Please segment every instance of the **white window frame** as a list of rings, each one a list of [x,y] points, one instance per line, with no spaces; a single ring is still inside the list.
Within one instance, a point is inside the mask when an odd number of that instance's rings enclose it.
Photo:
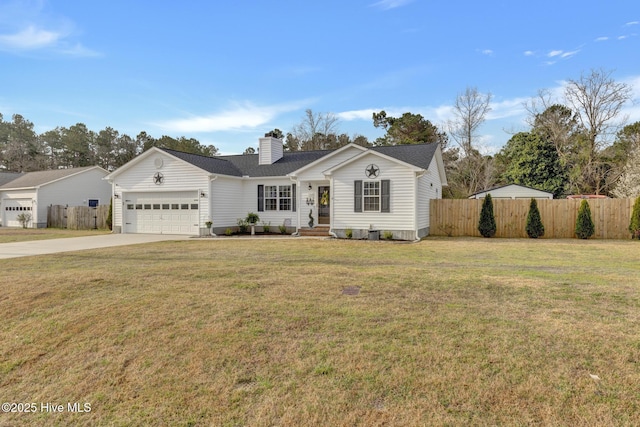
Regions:
[[[363,185],[362,190],[363,199],[362,206],[363,212],[380,212],[381,208],[381,181],[363,181]],[[377,207],[376,209],[372,209],[372,207]]]
[[[291,185],[264,185],[264,211],[292,211],[293,201],[293,189]]]

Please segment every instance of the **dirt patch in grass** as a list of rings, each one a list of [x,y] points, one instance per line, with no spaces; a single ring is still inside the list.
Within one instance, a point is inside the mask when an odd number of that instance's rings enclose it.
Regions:
[[[639,425],[640,337],[637,331],[640,278],[636,242],[588,242],[463,239],[429,239],[414,245],[370,245],[347,241],[288,240],[263,242],[232,239],[181,241],[0,261],[4,273],[0,310],[4,316],[0,332],[0,386],[5,402],[90,402],[91,413],[0,414],[0,425],[254,425],[258,426],[355,425]],[[341,295],[347,287],[359,288],[358,295]]]

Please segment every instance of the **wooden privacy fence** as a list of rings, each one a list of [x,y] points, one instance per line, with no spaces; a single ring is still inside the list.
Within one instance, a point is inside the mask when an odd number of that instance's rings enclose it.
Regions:
[[[105,229],[109,228],[106,222],[109,210],[109,205],[102,205],[95,208],[84,206],[67,207],[60,205],[52,205],[47,207],[47,227],[52,228],[63,228],[80,230],[81,229]]]
[[[437,236],[481,236],[477,230],[483,199],[441,199],[430,201],[430,234]],[[628,228],[633,204],[633,199],[588,199],[592,219],[595,226],[595,232],[592,238],[607,239],[630,239]],[[577,215],[582,199],[538,199],[537,203],[545,231],[543,238],[574,238]],[[531,199],[493,199],[494,216],[496,221],[496,237],[513,238],[526,238],[526,221]]]

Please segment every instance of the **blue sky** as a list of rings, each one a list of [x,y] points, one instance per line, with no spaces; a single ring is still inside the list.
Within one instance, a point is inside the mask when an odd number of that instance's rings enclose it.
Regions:
[[[275,127],[287,132],[302,119],[305,109],[336,114],[340,118],[339,131],[352,135],[361,134],[373,140],[383,133],[372,125],[371,113],[383,109],[395,117],[405,112],[419,113],[439,127],[451,116],[450,109],[457,95],[470,86],[493,95],[492,110],[481,130],[483,151],[494,152],[504,145],[512,132],[526,130],[523,103],[542,89],[558,90],[566,79],[575,79],[595,68],[614,72],[612,77],[633,87],[635,103],[624,109],[632,122],[640,119],[640,9],[636,0],[612,0],[607,2],[557,1],[520,2],[516,1],[351,0],[297,1],[292,0],[172,1],[0,0],[0,111],[8,121],[14,113],[33,121],[38,132],[82,122],[96,132],[109,126],[134,137],[143,130],[155,137],[164,135],[194,137],[204,144],[214,144],[224,154],[241,153],[248,146],[257,146],[258,137]]]

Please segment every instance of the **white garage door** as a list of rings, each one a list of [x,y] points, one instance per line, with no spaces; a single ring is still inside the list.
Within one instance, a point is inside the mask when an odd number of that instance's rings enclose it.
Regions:
[[[32,199],[4,199],[2,204],[3,208],[2,225],[8,227],[22,227],[22,225],[17,218],[20,214],[29,214],[33,220],[32,203]],[[26,226],[31,227],[32,225],[32,221]]]
[[[166,193],[130,193],[125,196],[124,213],[124,233],[131,233],[199,235],[199,201],[197,192],[168,192]]]

